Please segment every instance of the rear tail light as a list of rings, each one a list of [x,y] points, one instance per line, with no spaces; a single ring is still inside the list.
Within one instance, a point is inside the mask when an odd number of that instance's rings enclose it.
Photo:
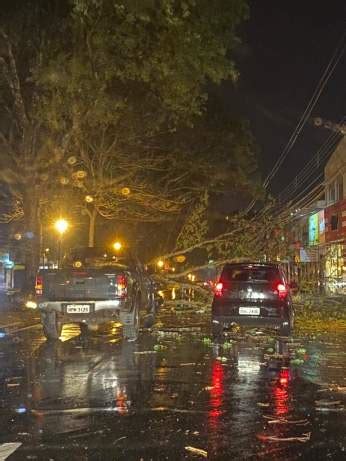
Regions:
[[[125,298],[127,294],[127,279],[125,275],[117,275],[116,279],[117,289],[117,296],[121,298]]]
[[[288,294],[288,289],[286,285],[284,283],[280,282],[276,285],[276,290],[280,299],[285,299]]]
[[[220,297],[223,296],[226,288],[226,284],[224,282],[220,281],[217,283],[216,284],[214,290],[216,296]]]
[[[43,291],[43,277],[39,275],[36,276],[35,287],[35,291],[36,295],[42,295]]]

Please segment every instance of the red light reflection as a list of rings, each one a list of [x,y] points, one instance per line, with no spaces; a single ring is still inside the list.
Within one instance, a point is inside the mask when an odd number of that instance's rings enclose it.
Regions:
[[[289,410],[289,385],[291,378],[290,369],[281,369],[279,375],[278,380],[275,384],[273,388],[274,412],[276,416],[282,417],[288,414]]]
[[[126,391],[121,389],[118,389],[116,393],[116,399],[115,399],[119,414],[124,415],[122,414],[127,414],[128,412],[127,398]]]
[[[209,418],[209,423],[212,428],[214,428],[218,425],[218,421],[221,414],[222,413],[221,408],[223,400],[224,388],[224,369],[219,361],[214,361],[212,369],[212,388],[210,391],[210,409],[208,414]]]

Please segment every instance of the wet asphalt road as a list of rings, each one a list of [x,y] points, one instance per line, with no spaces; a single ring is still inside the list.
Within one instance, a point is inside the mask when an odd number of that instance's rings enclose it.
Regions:
[[[52,345],[46,342],[39,325],[0,336],[0,443],[17,442],[23,444],[7,459],[12,460],[34,459],[45,460],[179,460],[183,459],[266,460],[346,460],[346,339],[340,336],[317,339],[293,338],[288,344],[264,335],[250,334],[232,338],[222,346],[213,345],[208,334],[208,314],[173,313],[163,310],[153,332],[144,332],[137,343],[122,343],[116,324],[86,336],[79,336],[79,327],[69,326],[64,327],[62,341]]]

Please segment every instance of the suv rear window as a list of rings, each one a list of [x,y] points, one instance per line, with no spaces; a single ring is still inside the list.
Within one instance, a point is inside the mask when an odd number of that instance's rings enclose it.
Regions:
[[[222,273],[222,279],[229,281],[249,282],[250,281],[267,282],[271,282],[281,278],[278,269],[274,267],[258,266],[254,266],[250,265],[248,266],[226,266]]]

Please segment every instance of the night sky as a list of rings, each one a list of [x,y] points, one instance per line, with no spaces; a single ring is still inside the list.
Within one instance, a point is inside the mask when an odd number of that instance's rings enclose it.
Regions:
[[[227,83],[223,85],[220,98],[225,106],[232,112],[240,114],[250,120],[251,127],[260,149],[260,165],[263,178],[268,173],[285,146],[308,102],[322,74],[346,28],[346,0],[333,0],[329,2],[319,2],[308,0],[293,1],[273,0],[251,0],[250,4],[251,8],[251,17],[243,27],[241,33],[243,43],[237,51],[236,58],[241,76],[236,88]],[[331,133],[329,130],[314,127],[312,123],[308,122],[272,184],[271,191],[277,194],[283,186],[288,184],[314,154]],[[344,54],[313,112],[312,117],[320,116],[338,123],[346,113],[346,52]]]

